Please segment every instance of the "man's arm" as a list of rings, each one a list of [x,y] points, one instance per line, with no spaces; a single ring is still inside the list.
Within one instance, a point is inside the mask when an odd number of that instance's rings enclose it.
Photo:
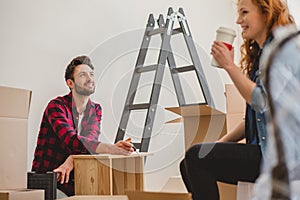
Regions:
[[[65,161],[64,163],[57,168],[53,170],[57,175],[57,181],[61,183],[61,184],[68,183],[70,175],[70,173],[73,169],[74,168],[73,161],[73,157],[71,154]]]
[[[124,141],[121,140],[114,144],[102,143],[101,143],[97,146],[96,153],[100,154],[101,153],[115,154],[120,155],[129,155],[134,151],[133,146],[131,143]]]

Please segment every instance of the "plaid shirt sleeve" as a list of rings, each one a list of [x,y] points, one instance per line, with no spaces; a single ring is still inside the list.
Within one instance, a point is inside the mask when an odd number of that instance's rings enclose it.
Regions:
[[[82,126],[84,130],[84,134],[80,135],[77,134],[77,127],[74,125],[78,123],[78,113],[72,113],[72,108],[70,108],[66,105],[56,100],[50,102],[45,112],[48,121],[53,131],[57,136],[70,150],[70,154],[94,153],[99,143],[98,139],[100,132],[100,125],[102,113],[101,108],[99,104],[94,104],[85,111],[85,115],[82,121]]]

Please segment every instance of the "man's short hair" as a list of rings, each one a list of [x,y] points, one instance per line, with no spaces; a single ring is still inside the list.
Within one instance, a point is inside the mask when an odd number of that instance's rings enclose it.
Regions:
[[[94,66],[92,65],[91,60],[88,56],[82,55],[83,56],[79,56],[74,58],[73,59],[68,65],[65,71],[65,80],[67,81],[69,79],[74,80],[74,71],[76,67],[77,66],[82,64],[86,64],[87,65],[93,70],[94,70]]]

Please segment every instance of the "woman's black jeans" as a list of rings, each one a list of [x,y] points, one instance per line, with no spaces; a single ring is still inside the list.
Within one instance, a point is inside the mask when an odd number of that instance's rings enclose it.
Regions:
[[[185,157],[180,164],[180,171],[184,182],[188,191],[192,193],[193,200],[219,200],[219,193],[217,185],[217,181],[232,184],[237,184],[238,181],[254,182],[259,174],[261,155],[261,151],[258,145],[234,143],[203,143],[192,146],[186,153]]]

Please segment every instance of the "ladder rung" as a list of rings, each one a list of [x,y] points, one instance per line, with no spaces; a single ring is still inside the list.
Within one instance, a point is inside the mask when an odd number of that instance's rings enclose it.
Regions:
[[[160,34],[164,33],[166,29],[164,28],[156,28],[158,29],[154,29],[147,32],[147,35],[150,36],[158,34]]]
[[[143,67],[137,67],[136,70],[137,73],[141,73],[145,72],[154,71],[157,69],[157,64],[153,65],[151,65]]]
[[[173,29],[172,34],[173,35],[181,33],[183,33],[181,26],[180,28]]]
[[[133,143],[133,144],[136,149],[140,149],[141,145],[141,143]]]
[[[204,105],[207,105],[207,103],[205,102],[201,103],[197,103],[185,104],[180,105],[181,107],[190,106]]]
[[[127,106],[129,107],[129,110],[136,110],[147,109],[151,106],[150,105],[149,103],[144,103],[140,104],[136,104]]]
[[[177,68],[173,68],[172,71],[174,73],[180,73],[194,70],[195,69],[194,65],[189,65],[191,66],[186,66]]]

